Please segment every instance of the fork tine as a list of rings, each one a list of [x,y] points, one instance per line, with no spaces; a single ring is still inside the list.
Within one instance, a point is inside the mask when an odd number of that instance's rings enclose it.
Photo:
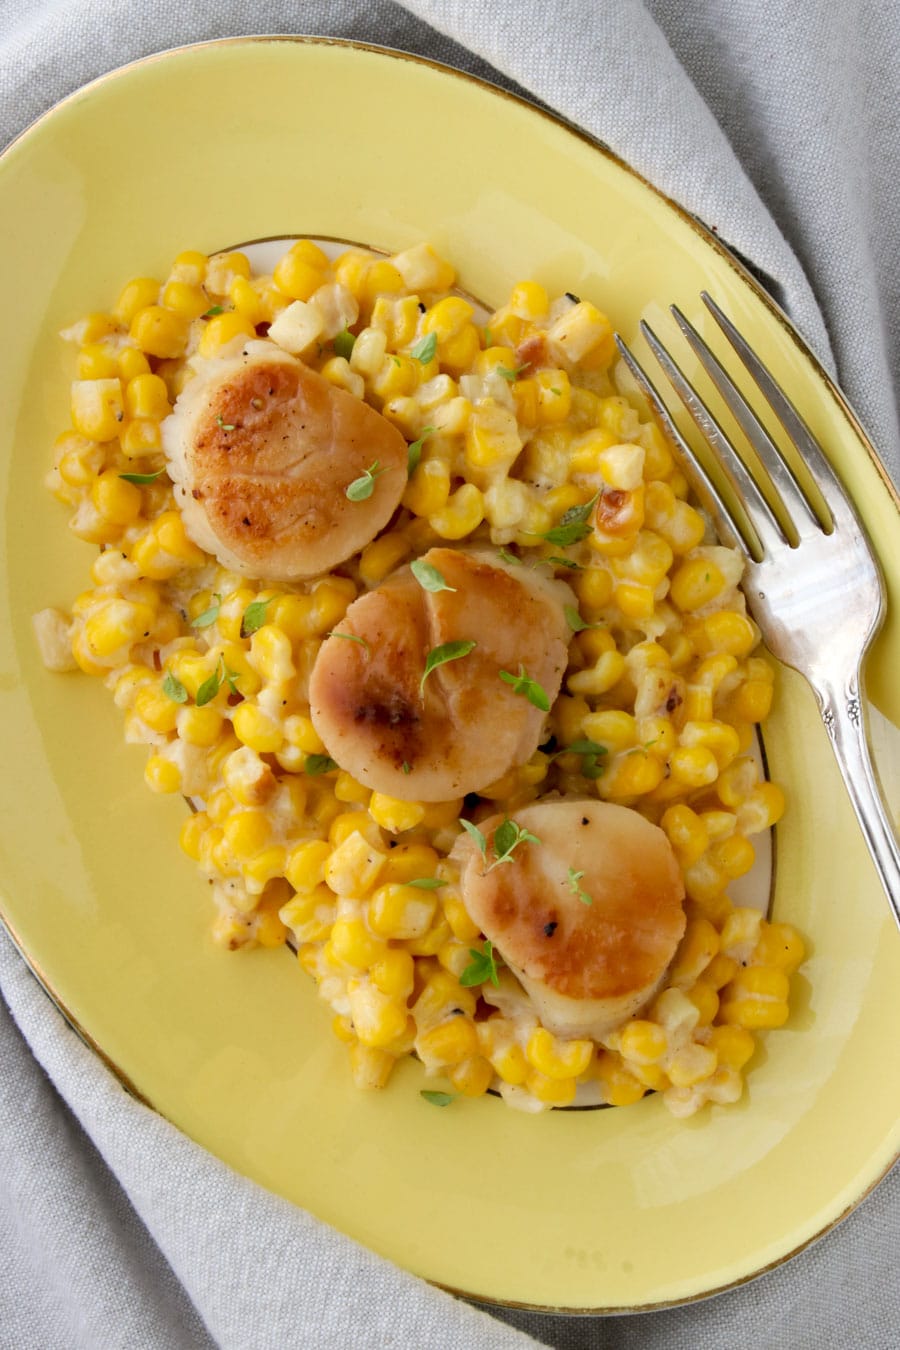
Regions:
[[[780,524],[742,461],[725,435],[714,416],[693,387],[675,364],[665,348],[645,321],[641,321],[640,329],[652,351],[708,442],[714,450],[731,484],[743,505],[757,538],[758,554],[770,551],[788,542]]]
[[[772,438],[702,338],[677,307],[673,305],[671,311],[682,332],[758,456],[761,464],[780,493],[800,537],[820,532],[822,527],[805,493]]]
[[[619,334],[615,333],[615,341],[622,357],[639,386],[643,391],[670,438],[678,449],[693,486],[713,520],[720,537],[734,547],[743,547],[743,541],[737,531],[730,512],[715,485],[681,434],[652,381]]]
[[[797,409],[747,342],[707,292],[701,292],[701,298],[760,388],[790,438],[797,447],[834,520],[846,511],[855,521],[855,514],[838,479],[824,455],[818,442]]]

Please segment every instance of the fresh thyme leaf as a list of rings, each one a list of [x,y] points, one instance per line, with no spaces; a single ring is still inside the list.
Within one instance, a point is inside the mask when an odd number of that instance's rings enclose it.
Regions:
[[[517,840],[517,827],[515,822],[506,817],[494,834],[493,847],[495,855],[498,859],[509,854],[516,844]]]
[[[412,476],[421,459],[423,443],[427,438],[435,433],[436,428],[431,425],[425,428],[417,439],[409,444],[408,449],[408,476]]]
[[[224,660],[220,657],[215,669],[207,679],[203,681],[198,689],[195,701],[198,707],[203,707],[214,699],[218,693],[224,678]]]
[[[438,568],[422,559],[416,559],[411,564],[411,572],[419,584],[424,590],[434,593],[445,591],[455,592],[456,588],[449,586]]]
[[[551,555],[544,559],[544,562],[564,567],[571,570],[585,570],[584,565],[567,558],[555,555]]]
[[[187,702],[188,696],[187,690],[183,684],[171,671],[168,670],[162,683],[162,692],[170,699],[178,704],[183,704]]]
[[[258,631],[265,623],[268,606],[278,597],[274,595],[264,599],[258,599],[250,603],[244,611],[241,624],[241,636],[246,638]]]
[[[225,423],[221,415],[218,415],[216,419],[217,424],[223,431],[231,431],[236,429],[236,424]]]
[[[411,773],[411,767],[409,763],[404,760],[401,766],[402,772],[407,775]]]
[[[223,313],[224,311],[223,307],[219,305],[213,305],[201,316],[205,318],[218,315]]]
[[[339,638],[352,641],[362,646],[365,650],[367,655],[370,655],[371,651],[370,645],[367,640],[362,637],[355,634],[337,631],[331,629],[325,636]]]
[[[307,775],[312,776],[317,776],[329,772],[338,767],[336,761],[327,755],[323,754],[313,754],[306,757],[304,765],[304,770]]]
[[[437,334],[432,332],[418,340],[410,350],[410,355],[424,364],[428,364],[435,356],[437,345]]]
[[[573,633],[577,633],[602,626],[600,623],[588,623],[583,620],[578,610],[574,606],[565,605],[564,612],[568,624]]]
[[[495,373],[507,381],[511,383],[516,381],[521,373],[530,367],[531,362],[526,362],[515,368],[498,365],[495,369]]]
[[[506,818],[494,833],[493,846],[495,861],[488,866],[487,872],[503,863],[512,861],[512,854],[519,845],[525,842],[540,844],[540,839],[513,820]]]
[[[499,678],[510,685],[514,693],[524,696],[534,706],[540,710],[545,712],[549,711],[550,705],[549,696],[539,683],[528,676],[524,666],[520,664],[518,676],[504,670],[499,671]]]
[[[490,981],[495,987],[499,986],[499,979],[496,962],[493,952],[493,945],[490,940],[486,940],[481,951],[474,949],[468,949],[472,960],[459,977],[459,983],[465,987],[469,987]]]
[[[192,626],[196,628],[204,628],[209,626],[216,622],[219,616],[222,598],[220,593],[215,593],[213,597],[214,602],[193,621]]]
[[[485,862],[486,862],[487,846],[487,842],[483,833],[471,822],[463,818],[459,818],[459,823],[470,836],[473,840],[478,848]]]
[[[590,534],[589,517],[600,495],[599,491],[587,502],[579,506],[571,508],[564,513],[558,524],[542,534],[540,537],[551,543],[566,546],[579,542]]]
[[[570,866],[568,869],[568,882],[569,888],[578,898],[584,905],[591,905],[594,899],[585,891],[580,887],[580,882],[584,874],[584,870],[576,871]]]
[[[446,1107],[454,1100],[455,1094],[433,1090],[420,1090],[420,1096],[428,1103],[438,1107]]]
[[[430,877],[423,877],[408,881],[404,884],[408,886],[425,890],[434,890],[445,886],[449,883],[438,878]]]
[[[477,643],[473,640],[459,640],[442,644],[430,650],[427,655],[424,671],[420,681],[420,691],[424,688],[425,681],[430,673],[439,666],[466,656],[476,647]]]
[[[355,344],[356,338],[346,327],[333,338],[333,348],[336,355],[345,359],[349,360]]]
[[[139,486],[154,483],[166,470],[162,468],[152,473],[120,473],[118,477],[123,480]]]
[[[521,560],[504,547],[498,548],[498,555],[502,560],[511,565],[520,565]]]
[[[490,348],[493,344],[493,337],[490,327],[485,326],[483,330],[484,344],[485,348]]]
[[[376,459],[371,466],[359,477],[351,482],[345,490],[345,495],[350,501],[357,502],[368,499],[373,493],[376,478],[385,472]]]
[[[602,776],[605,771],[605,766],[599,762],[607,753],[606,747],[592,740],[585,739],[574,742],[557,750],[554,755],[575,754],[581,756],[580,772],[588,779],[596,779]]]

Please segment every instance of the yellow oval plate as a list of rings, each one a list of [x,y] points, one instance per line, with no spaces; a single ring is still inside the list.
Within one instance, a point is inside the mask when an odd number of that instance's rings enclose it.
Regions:
[[[627,1109],[521,1116],[489,1097],[436,1109],[420,1099],[421,1069],[405,1063],[383,1094],[357,1094],[325,1008],[285,951],[225,955],[211,944],[206,888],[175,842],[184,804],[150,796],[142,781],[142,751],[123,746],[119,717],[98,680],[45,673],[31,641],[30,614],[49,604],[67,605],[85,582],[93,550],[69,537],[62,510],[41,486],[55,434],[66,425],[71,356],[57,330],[110,299],[130,274],[163,275],[176,252],[291,234],[346,238],[394,250],[426,237],[457,263],[464,288],[492,303],[524,276],[592,298],[632,337],[643,315],[665,328],[664,306],[674,300],[703,327],[699,290],[711,290],[789,388],[851,487],[887,568],[896,615],[898,504],[852,417],[770,303],[715,240],[609,153],[546,115],[470,79],[408,57],[321,41],[265,39],[215,43],[147,60],[81,90],[34,126],[0,161],[0,350],[0,456],[4,528],[0,670],[4,756],[0,802],[2,909],[13,936],[67,1013],[147,1102],[233,1167],[421,1276],[482,1299],[569,1310],[625,1309],[689,1299],[749,1278],[808,1242],[850,1208],[895,1159],[900,1138],[900,1070],[892,1046],[900,985],[900,944],[840,785],[810,693],[786,674],[766,741],[772,772],[790,791],[790,811],[779,833],[774,912],[809,935],[811,951],[789,1027],[769,1037],[741,1103],[677,1123],[654,1097]],[[900,667],[897,622],[880,642],[880,670]]]

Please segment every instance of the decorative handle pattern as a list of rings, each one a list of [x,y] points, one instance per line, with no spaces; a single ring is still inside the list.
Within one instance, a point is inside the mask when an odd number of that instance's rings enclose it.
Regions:
[[[824,724],[828,733],[849,796],[896,921],[900,927],[900,844],[872,759],[868,741],[866,722],[857,675],[840,687],[820,687],[816,691]]]

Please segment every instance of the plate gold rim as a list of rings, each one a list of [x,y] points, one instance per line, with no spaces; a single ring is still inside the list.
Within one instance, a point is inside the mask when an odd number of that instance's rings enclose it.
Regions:
[[[827,393],[848,422],[858,442],[878,474],[893,508],[900,514],[900,491],[890,478],[874,444],[845,395],[794,326],[793,322],[735,252],[706,224],[654,184],[597,137],[558,114],[488,80],[421,55],[362,41],[305,34],[255,34],[212,39],[184,44],[145,56],[103,73],[64,96],[25,127],[0,152],[0,164],[50,118],[71,103],[137,69],[199,50],[241,46],[286,44],[354,50],[431,69],[499,97],[572,134],[645,187],[667,207],[728,265],[763,305],[811,368],[822,390]],[[557,1306],[492,1298],[434,1280],[425,1282],[484,1306],[559,1316],[600,1316],[664,1310],[698,1303],[752,1282],[789,1261],[838,1227],[880,1184],[900,1159],[900,1150],[872,1182],[837,1216],[794,1248],[751,1273],[685,1298],[638,1304],[606,1306]],[[4,895],[0,890],[0,922],[27,968],[73,1030],[133,1097],[158,1114],[162,1114],[132,1083],[127,1074],[108,1056],[72,1014],[17,935],[4,906]]]

